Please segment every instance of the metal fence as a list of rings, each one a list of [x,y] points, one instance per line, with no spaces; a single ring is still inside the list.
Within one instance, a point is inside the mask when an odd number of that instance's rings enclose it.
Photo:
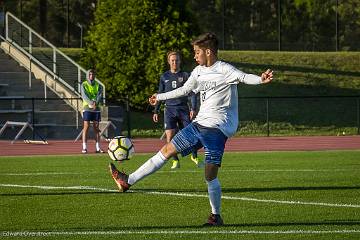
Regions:
[[[249,97],[239,98],[239,119],[240,123],[239,130],[239,134],[271,136],[269,135],[331,135],[360,134],[360,96],[281,96],[277,97]]]
[[[360,134],[360,96],[313,96],[303,97],[284,96],[280,97],[239,97],[239,126],[237,135],[256,136],[320,135],[351,135]],[[28,122],[40,136],[46,139],[75,139],[82,130],[82,120],[78,112],[67,105],[64,101],[76,101],[81,109],[81,98],[68,99],[52,98],[22,98],[0,97],[0,127],[8,121]],[[131,137],[160,137],[163,130],[162,124],[153,124],[151,118],[152,113],[135,111],[130,108],[128,99],[122,99],[112,105],[107,106],[106,119],[112,122],[116,128],[110,129],[105,135],[110,138],[119,135],[125,135]],[[10,128],[2,138],[14,138],[17,131]],[[28,132],[22,137],[29,138],[36,138],[33,132]],[[153,134],[143,134],[149,131]]]

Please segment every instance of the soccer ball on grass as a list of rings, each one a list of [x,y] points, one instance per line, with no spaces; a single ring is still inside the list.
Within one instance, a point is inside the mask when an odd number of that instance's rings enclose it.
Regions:
[[[132,141],[128,138],[124,136],[117,136],[112,139],[109,143],[108,148],[108,153],[111,159],[115,161],[120,161],[129,160],[130,158],[134,153],[134,147]]]

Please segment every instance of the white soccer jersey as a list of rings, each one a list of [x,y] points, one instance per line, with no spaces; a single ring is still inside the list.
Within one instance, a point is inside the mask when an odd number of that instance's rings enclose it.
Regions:
[[[157,100],[164,100],[181,96],[187,95],[192,91],[196,93],[200,92],[200,96],[201,102],[200,109],[194,121],[205,127],[218,128],[228,137],[232,136],[236,132],[238,125],[238,103],[237,84],[241,82],[248,84],[261,84],[261,77],[251,74],[247,74],[237,69],[233,66],[227,63],[220,61],[218,61],[209,67],[198,66],[194,69],[184,86],[169,92],[160,94],[157,95]]]

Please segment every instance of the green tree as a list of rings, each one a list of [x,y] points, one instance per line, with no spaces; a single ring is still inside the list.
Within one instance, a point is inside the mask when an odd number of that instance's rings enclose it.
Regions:
[[[115,100],[129,96],[131,101],[131,105],[140,108],[147,106],[147,98],[156,91],[160,75],[166,69],[166,52],[171,49],[175,49],[180,50],[185,57],[190,55],[190,40],[192,36],[191,27],[187,20],[184,1],[142,0],[107,0],[99,3],[95,12],[95,22],[90,28],[86,41],[87,44],[84,53],[83,61],[87,67],[95,67],[99,78],[105,83],[108,97]]]
[[[0,2],[0,8],[6,11],[9,11],[16,16],[57,47],[61,47],[68,46],[67,39],[67,24],[69,28],[69,47],[80,47],[80,29],[79,24],[85,31],[93,20],[93,16],[94,8],[96,5],[97,0],[4,0]],[[67,10],[69,7],[69,13]]]
[[[339,1],[338,11],[339,13],[339,34],[340,50],[347,50],[360,51],[360,45],[359,41],[360,37],[360,1],[356,0],[349,0],[345,1]]]

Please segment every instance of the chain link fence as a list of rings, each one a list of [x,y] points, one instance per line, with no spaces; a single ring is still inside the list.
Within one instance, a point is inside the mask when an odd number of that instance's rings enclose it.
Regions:
[[[307,97],[245,97],[239,98],[239,127],[236,136],[273,136],[318,135],[353,135],[360,134],[360,96],[311,96]],[[32,126],[39,135],[46,139],[75,139],[82,130],[82,119],[78,111],[66,104],[64,100],[77,102],[80,110],[83,103],[80,98],[67,99],[53,98],[22,98],[0,97],[0,128],[8,121],[27,122]],[[110,128],[106,131],[105,136],[111,138],[118,135],[125,135],[131,137],[154,137],[159,138],[163,132],[162,120],[157,125],[152,122],[152,112],[137,112],[130,108],[128,99],[122,99],[107,106],[101,115],[105,121],[111,121],[115,128]],[[8,129],[0,139],[11,139],[16,135],[17,129]],[[29,130],[22,137],[27,139],[37,137]]]

